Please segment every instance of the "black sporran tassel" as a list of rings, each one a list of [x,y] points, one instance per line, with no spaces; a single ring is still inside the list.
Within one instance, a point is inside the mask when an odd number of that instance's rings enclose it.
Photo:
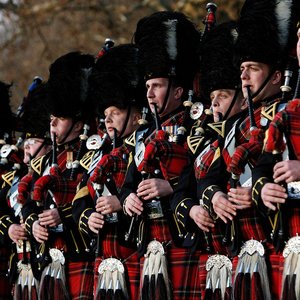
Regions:
[[[227,283],[224,294],[224,300],[231,300],[232,298],[232,287],[230,283],[231,279],[231,278],[228,277],[227,282]]]
[[[150,300],[149,293],[150,288],[150,284],[149,275],[147,274],[148,275],[144,275],[144,277],[142,289],[142,299],[145,300]]]
[[[114,300],[123,300],[127,299],[124,294],[119,280],[117,278],[117,282],[114,290]]]
[[[150,278],[150,299],[155,299],[156,289],[155,278],[155,274],[152,274]]]
[[[157,277],[156,292],[156,300],[162,300],[167,299],[167,290],[165,281],[162,273],[159,273]]]
[[[208,277],[207,282],[205,292],[204,300],[212,300],[213,298],[213,293],[211,283],[211,279],[209,278]]]
[[[241,272],[239,272],[235,280],[234,287],[234,300],[240,300],[241,298],[242,291],[242,287],[244,274],[241,270]]]
[[[18,279],[18,283],[15,285],[14,292],[14,296],[15,294],[14,299],[17,300],[21,300],[22,298],[22,279],[20,275],[19,275]]]
[[[113,300],[114,298],[114,293],[112,279],[110,280],[112,281],[110,281],[108,289],[106,293],[106,299],[104,300]]]
[[[97,286],[96,296],[95,300],[99,300],[107,298],[106,297],[106,292],[105,281],[103,277],[102,279],[99,275],[98,284],[98,285],[100,284],[99,289]],[[100,283],[99,282],[100,280]]]
[[[28,285],[25,285],[23,289],[22,296],[22,300],[29,300],[29,292]]]
[[[287,274],[284,279],[283,289],[282,294],[282,300],[288,300],[289,288],[290,275],[288,274]]]
[[[55,278],[54,276],[54,298],[52,299],[59,300],[67,300],[69,299],[69,295],[67,289],[65,285],[65,281],[63,280],[62,279],[61,274],[61,270],[59,270]]]
[[[291,277],[289,289],[288,298],[290,300],[295,300],[297,299],[296,294],[295,287],[297,286],[295,285],[296,279],[296,274],[293,274]]]
[[[221,280],[217,279],[216,287],[213,293],[213,299],[216,300],[222,300],[222,297],[220,285],[220,281]]]
[[[246,300],[250,300],[251,296],[251,276],[249,268],[244,275],[243,278],[242,285],[241,298],[239,299]]]
[[[39,289],[39,299],[42,300],[48,300],[49,290],[49,284],[51,275],[50,274],[50,268],[51,267],[47,266],[47,269],[44,276],[42,274],[41,283]]]
[[[264,296],[262,286],[261,278],[260,274],[257,269],[257,262],[254,269],[251,280],[251,300],[263,300],[264,298]]]
[[[33,300],[38,300],[38,296],[37,289],[35,284],[35,280],[33,278],[32,282],[31,289],[30,293],[31,297],[30,299]]]

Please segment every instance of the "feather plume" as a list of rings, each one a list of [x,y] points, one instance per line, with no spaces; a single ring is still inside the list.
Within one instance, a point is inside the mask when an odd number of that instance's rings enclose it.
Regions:
[[[166,31],[167,37],[167,50],[170,60],[171,60],[175,61],[177,57],[177,43],[176,28],[178,20],[174,19],[173,20],[169,20],[165,22],[164,23],[167,28],[167,33]]]
[[[278,35],[279,43],[283,49],[285,48],[288,42],[289,36],[289,27],[291,23],[291,17],[292,11],[291,13],[292,5],[293,0],[282,0],[277,2],[275,9],[275,14],[277,23],[278,31]]]

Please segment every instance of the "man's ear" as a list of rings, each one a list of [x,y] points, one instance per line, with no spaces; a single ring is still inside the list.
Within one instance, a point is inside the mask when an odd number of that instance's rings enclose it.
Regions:
[[[278,70],[276,70],[273,76],[272,82],[273,84],[277,84],[279,83],[280,85],[282,78],[282,73]]]
[[[133,113],[133,120],[132,118],[133,122],[133,124],[135,127],[138,123],[138,122],[142,117],[141,113],[140,112],[135,110]]]
[[[176,87],[174,91],[174,95],[176,100],[181,98],[183,93],[183,88],[181,87]]]
[[[77,132],[81,132],[83,127],[83,122],[81,121],[77,121],[74,126],[74,131]]]

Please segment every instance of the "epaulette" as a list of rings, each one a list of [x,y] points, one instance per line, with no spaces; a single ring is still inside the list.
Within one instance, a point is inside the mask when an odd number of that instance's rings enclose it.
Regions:
[[[39,157],[32,159],[30,164],[33,171],[34,170],[38,175],[42,175],[44,162],[46,158],[45,154],[44,156]]]
[[[10,186],[12,186],[12,184],[16,171],[16,170],[12,171],[6,173],[2,175],[2,179]]]
[[[77,190],[77,192],[72,202],[72,203],[77,200],[83,198],[85,196],[89,195],[89,191],[87,186],[82,187],[78,192]]]
[[[195,136],[188,136],[187,139],[187,143],[190,150],[193,154],[195,154],[198,148],[202,143],[204,139],[204,136],[198,135],[199,136],[193,135]]]
[[[279,102],[276,102],[268,106],[262,108],[261,113],[261,115],[270,121],[272,121],[274,118],[277,112],[277,107],[279,104]]]
[[[93,160],[94,154],[95,156],[95,152],[96,151],[92,150],[90,151],[89,151],[84,155],[80,161],[80,164],[84,169],[89,170],[89,168]]]
[[[131,146],[135,147],[136,143],[136,131],[134,131],[129,137],[125,139],[125,143]]]
[[[219,122],[209,123],[208,126],[212,129],[219,135],[223,138],[224,138],[225,134],[225,127],[226,121],[223,121]]]

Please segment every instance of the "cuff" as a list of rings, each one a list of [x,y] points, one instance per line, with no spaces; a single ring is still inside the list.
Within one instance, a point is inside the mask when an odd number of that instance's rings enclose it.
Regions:
[[[179,176],[175,176],[177,177],[173,177],[169,179],[169,182],[173,190],[175,190],[178,184],[179,180]]]
[[[25,223],[25,228],[27,232],[31,235],[32,235],[32,231],[33,223],[38,220],[38,215],[34,213],[30,215],[26,218]]]
[[[253,186],[252,191],[252,199],[255,204],[260,212],[265,215],[266,214],[267,214],[268,209],[263,203],[261,196],[261,191],[265,184],[271,182],[267,177],[262,177],[258,179]]]
[[[90,216],[94,211],[95,210],[91,208],[87,208],[89,209],[84,210],[79,219],[79,225],[78,223],[79,229],[79,231],[89,236],[90,236],[92,232],[90,230],[88,226],[88,220]]]
[[[11,220],[9,215],[5,215],[0,218],[0,235],[3,240],[8,236],[8,230],[10,226],[11,225],[13,224],[12,220]]]
[[[191,223],[192,223],[190,218],[189,215],[190,209],[195,205],[195,201],[193,199],[189,198],[185,198],[176,206],[175,210],[175,214],[178,221],[183,227],[190,227]]]
[[[68,223],[69,220],[73,221],[72,212],[72,207],[71,203],[69,203],[63,206],[57,207],[62,223],[64,224]]]
[[[213,208],[212,202],[211,202],[214,195],[216,193],[220,191],[222,192],[222,190],[219,186],[215,185],[211,185],[205,189],[202,195],[202,201],[203,206],[209,213],[211,217],[215,220],[217,219],[217,216],[214,211]]]

